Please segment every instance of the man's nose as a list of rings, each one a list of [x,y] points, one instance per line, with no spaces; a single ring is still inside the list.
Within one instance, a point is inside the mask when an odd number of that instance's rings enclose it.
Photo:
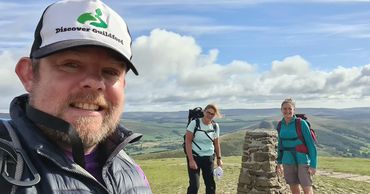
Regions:
[[[85,89],[89,89],[101,91],[105,89],[105,82],[104,78],[101,74],[96,72],[93,73],[89,72],[91,73],[87,73],[83,80],[81,82],[81,87]]]

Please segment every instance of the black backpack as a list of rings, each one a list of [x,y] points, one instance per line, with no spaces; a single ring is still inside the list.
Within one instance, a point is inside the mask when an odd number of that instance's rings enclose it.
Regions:
[[[199,118],[203,118],[204,116],[204,115],[203,111],[201,107],[197,107],[193,109],[189,109],[188,118],[187,126],[189,125],[191,121],[198,118],[199,120]]]
[[[203,111],[201,107],[197,107],[193,109],[189,109],[188,118],[188,122],[186,126],[188,126],[192,120],[196,120],[196,123],[193,134],[193,138],[194,140],[195,135],[197,131],[203,131],[212,142],[214,142],[214,140],[207,134],[211,132],[216,132],[217,128],[217,127],[216,123],[212,120],[213,130],[207,130],[209,131],[201,130],[200,123],[200,119],[204,117],[204,115]],[[184,135],[183,138],[184,139],[183,144],[183,149],[186,156],[186,152],[185,141],[186,135]],[[192,139],[192,143],[200,149],[198,150],[201,150],[200,146],[195,142]],[[193,149],[192,151],[193,155],[199,156]]]
[[[12,126],[10,121],[0,119],[0,182],[0,187],[2,192],[7,193],[15,192],[16,187],[24,187],[36,185],[41,179],[39,174],[36,170],[32,163],[25,152],[22,148],[20,142],[16,133]],[[26,166],[30,172],[33,176],[31,180],[21,180],[23,170]]]

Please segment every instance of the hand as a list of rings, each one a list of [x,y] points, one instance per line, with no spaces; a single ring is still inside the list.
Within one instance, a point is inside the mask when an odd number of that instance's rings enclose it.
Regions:
[[[189,168],[195,170],[199,169],[198,168],[198,167],[194,159],[193,160],[189,160]]]
[[[316,169],[314,168],[309,167],[308,170],[308,171],[311,176],[314,175],[315,175],[316,171]]]
[[[283,166],[281,164],[277,164],[276,169],[276,173],[280,176],[284,175],[283,174]]]
[[[217,159],[217,166],[218,166],[222,167],[223,163],[224,162],[220,159]]]

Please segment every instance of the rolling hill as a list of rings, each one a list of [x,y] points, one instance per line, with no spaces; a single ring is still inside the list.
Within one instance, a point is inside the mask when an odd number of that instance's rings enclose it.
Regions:
[[[320,155],[370,158],[370,108],[329,109],[323,108],[303,108],[297,110],[297,113],[306,113],[310,121],[318,136]],[[129,146],[127,148],[130,153],[136,155],[154,153],[153,156],[158,155],[168,154],[172,157],[183,157],[182,148],[183,135],[185,132],[188,111],[180,111],[178,112],[127,112],[122,115],[121,123],[135,132],[142,133],[144,136],[140,142]],[[263,128],[273,130],[280,119],[281,114],[279,109],[226,109],[221,111],[224,117],[217,120],[221,128],[221,135],[222,151],[224,156],[241,155],[245,131]],[[0,113],[0,118],[8,118],[8,114],[4,113]]]
[[[314,108],[298,109],[297,112],[304,113],[308,115],[310,121],[318,136],[320,154],[330,156],[361,157],[370,158],[370,108],[330,109]],[[172,155],[182,155],[182,151],[174,151],[181,150],[182,137],[185,131],[185,126],[187,122],[187,111],[180,112],[162,112],[124,113],[121,123],[137,132],[144,134],[144,137],[140,143],[129,147],[129,151],[135,154],[148,153],[152,153],[168,151]],[[279,119],[280,121],[280,109],[229,109],[227,110],[221,110],[225,117],[217,120],[221,128],[221,138],[223,155],[241,155],[244,138],[245,130],[252,130],[260,128],[269,128],[273,131]]]

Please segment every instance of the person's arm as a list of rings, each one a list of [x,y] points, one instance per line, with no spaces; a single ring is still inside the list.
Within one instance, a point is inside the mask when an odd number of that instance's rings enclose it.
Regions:
[[[278,173],[278,175],[282,175],[283,173],[282,161],[282,157],[283,151],[281,150],[280,149],[282,145],[281,145],[282,143],[280,139],[280,134],[277,134],[278,145],[277,148],[277,157],[276,162],[277,164],[276,169],[276,173]],[[281,127],[283,126],[280,126],[280,130],[281,132]],[[279,133],[278,129],[277,131],[276,129],[277,133]]]
[[[306,145],[308,149],[308,153],[310,160],[310,167],[314,169],[318,168],[317,167],[317,151],[313,138],[311,137],[310,130],[308,125],[304,120],[302,123],[301,121],[302,134],[305,141]]]
[[[215,153],[216,161],[218,166],[222,167],[223,163],[222,161],[220,141],[219,139],[220,133],[220,128],[218,124],[219,123],[215,123],[214,127],[215,129],[215,133],[214,140],[213,145],[214,143]]]
[[[218,166],[222,167],[223,164],[221,156],[221,148],[219,138],[215,138],[217,139],[214,139],[214,144],[216,157],[217,163]]]
[[[193,133],[189,131],[186,131],[185,139],[185,143],[187,156],[189,160],[194,160],[192,153],[192,147]]]
[[[193,156],[192,151],[192,145],[193,137],[194,139],[192,128],[194,131],[195,124],[193,120],[189,125],[186,131],[185,138],[185,145],[186,153],[189,163],[189,167],[194,170],[198,168]]]

